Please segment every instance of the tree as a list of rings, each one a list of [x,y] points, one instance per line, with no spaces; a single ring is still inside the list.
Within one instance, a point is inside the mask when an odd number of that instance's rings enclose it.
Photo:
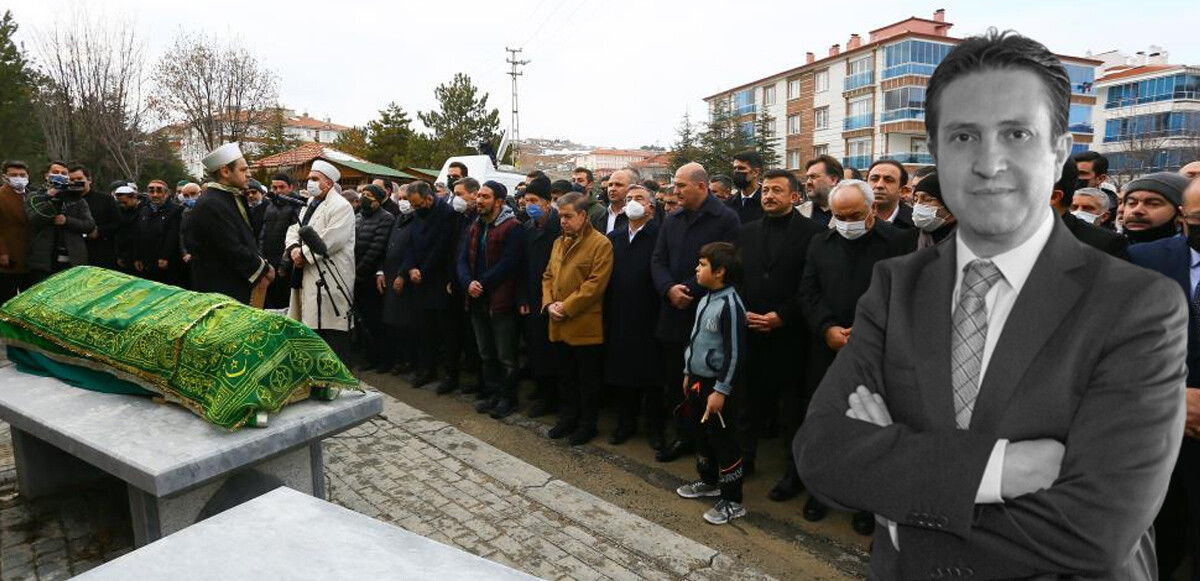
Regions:
[[[764,170],[775,168],[780,165],[780,156],[777,149],[777,141],[775,127],[776,118],[769,113],[768,109],[764,106],[756,120],[753,144],[754,148],[762,158]]]
[[[366,158],[370,149],[367,139],[366,132],[362,127],[353,127],[342,132],[332,144],[333,148],[361,158]]]
[[[46,161],[44,137],[36,121],[34,100],[36,72],[25,56],[24,49],[12,40],[19,28],[10,11],[6,10],[0,21],[0,123],[4,136],[0,141],[0,159],[21,159],[39,166]]]
[[[231,42],[222,44],[215,39],[187,33],[179,36],[155,66],[154,75],[159,84],[153,104],[154,108],[165,120],[181,124],[194,131],[206,149],[211,150],[226,142],[239,141],[261,132],[278,102],[275,75],[259,63],[258,59],[242,46]]]
[[[733,156],[750,146],[749,137],[743,129],[737,118],[730,109],[728,101],[720,98],[713,104],[710,120],[700,138],[700,155],[697,160],[711,173],[719,173],[732,165]]]
[[[281,107],[276,106],[271,112],[265,124],[265,132],[259,154],[264,157],[277,154],[295,148],[298,144],[297,140],[290,138],[286,132],[286,119]]]
[[[686,164],[700,159],[703,153],[698,144],[699,136],[694,125],[690,119],[690,114],[685,112],[682,120],[676,131],[676,140],[672,147],[669,165],[672,172]]]
[[[430,132],[425,139],[416,140],[416,153],[410,163],[440,167],[447,157],[476,153],[478,144],[484,141],[497,145],[499,141],[499,110],[487,107],[488,93],[479,94],[479,89],[473,85],[469,76],[464,73],[457,73],[449,84],[439,85],[434,91],[439,104],[439,110],[418,113],[418,117]]]
[[[174,184],[180,180],[196,181],[196,177],[191,175],[180,158],[176,148],[171,141],[166,130],[159,130],[149,136],[144,142],[140,144],[141,176],[151,179],[161,179],[170,184]]]
[[[369,161],[390,167],[397,168],[409,166],[410,150],[415,138],[410,119],[401,106],[393,102],[379,112],[379,118],[368,123],[366,129],[368,148],[365,156]]]

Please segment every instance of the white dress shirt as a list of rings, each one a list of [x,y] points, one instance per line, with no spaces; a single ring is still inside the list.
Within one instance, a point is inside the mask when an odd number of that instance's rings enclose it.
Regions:
[[[607,219],[606,228],[604,234],[606,234],[613,231],[615,228],[616,221],[619,215],[621,215],[622,211],[613,212],[613,206],[610,204],[608,208],[607,215]]]
[[[985,303],[987,314],[987,331],[979,378],[981,386],[993,353],[1014,305],[1050,237],[1057,216],[1048,206],[1035,233],[1015,248],[990,258],[1003,276],[985,294]],[[976,495],[976,504],[1003,503],[1001,493],[1003,462],[1008,439],[999,439],[995,444]],[[969,263],[979,258],[963,240],[962,236],[956,236],[956,273],[950,309],[952,314],[957,304],[965,269]],[[889,532],[894,546],[899,550],[897,525],[888,520]]]

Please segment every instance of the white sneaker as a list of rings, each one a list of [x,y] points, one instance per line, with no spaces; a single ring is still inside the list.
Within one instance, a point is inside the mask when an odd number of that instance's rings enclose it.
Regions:
[[[725,524],[734,519],[745,516],[747,512],[742,504],[727,500],[722,499],[717,502],[715,506],[704,513],[704,519],[711,524],[718,525]]]
[[[719,486],[707,484],[701,480],[678,487],[676,491],[680,497],[687,498],[716,497],[720,495],[720,491]]]

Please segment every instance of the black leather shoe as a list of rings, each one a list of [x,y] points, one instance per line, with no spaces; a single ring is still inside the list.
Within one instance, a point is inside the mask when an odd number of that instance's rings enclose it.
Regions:
[[[805,520],[811,522],[817,522],[821,520],[826,516],[828,509],[827,507],[814,498],[810,497],[804,506],[802,515]]]
[[[874,514],[869,512],[862,511],[854,514],[852,518],[852,526],[855,531],[862,535],[867,536],[873,535],[875,530],[876,522]]]
[[[665,446],[665,440],[661,430],[651,430],[647,437],[650,448],[656,451],[662,450]]]
[[[476,412],[481,414],[490,413],[499,403],[499,397],[491,397],[480,401],[476,404],[475,409]]]
[[[575,432],[575,426],[568,424],[563,424],[559,423],[550,429],[548,435],[552,439],[560,439]]]
[[[554,408],[544,399],[541,399],[533,404],[528,411],[527,417],[532,418],[536,418],[541,417],[553,412]]]
[[[801,488],[799,481],[791,474],[785,474],[773,487],[768,494],[769,499],[776,502],[781,502],[789,500],[800,494]]]
[[[517,402],[510,398],[501,398],[498,404],[493,407],[488,415],[495,419],[502,419],[512,414],[517,409]]]
[[[635,428],[631,425],[618,425],[618,426],[608,440],[609,444],[614,445],[620,445],[628,441],[635,432]]]
[[[675,440],[656,454],[655,458],[657,462],[671,462],[685,455],[693,453],[692,445],[681,440]]]
[[[436,395],[446,395],[458,389],[459,385],[458,379],[453,377],[447,377],[441,381],[436,389]]]
[[[573,446],[577,446],[586,444],[592,440],[597,434],[596,428],[592,427],[587,427],[581,426],[570,435],[569,444]]]
[[[436,373],[432,371],[426,371],[418,374],[412,383],[412,387],[416,388],[420,388],[425,385],[434,382],[437,378]]]

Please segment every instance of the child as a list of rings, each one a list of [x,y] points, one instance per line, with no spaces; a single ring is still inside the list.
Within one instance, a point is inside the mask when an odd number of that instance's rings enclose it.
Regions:
[[[730,243],[714,242],[701,247],[696,273],[697,283],[710,291],[698,302],[695,321],[688,346],[685,352],[684,389],[697,438],[697,468],[701,480],[677,488],[677,493],[684,498],[721,497],[715,506],[702,515],[708,523],[719,525],[747,514],[742,504],[743,467],[739,446],[734,433],[734,411],[728,402],[744,349],[745,309],[734,287],[740,281],[742,269],[736,248]]]

